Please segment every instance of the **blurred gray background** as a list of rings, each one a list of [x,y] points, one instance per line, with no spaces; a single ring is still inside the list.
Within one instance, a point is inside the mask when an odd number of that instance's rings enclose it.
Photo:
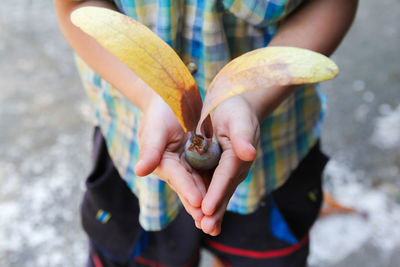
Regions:
[[[83,190],[84,180],[90,169],[91,111],[73,64],[72,53],[58,29],[52,1],[4,0],[0,8],[0,245],[0,266],[83,266],[86,259],[86,239],[80,227],[78,208]],[[324,149],[332,158],[325,172],[325,187],[342,203],[369,212],[369,219],[364,219],[357,215],[336,215],[319,219],[311,233],[311,248],[310,265],[343,267],[362,266],[400,266],[400,62],[400,0],[384,0],[380,1],[361,1],[356,19],[351,30],[333,57],[342,71],[337,79],[323,84],[323,89],[329,97],[322,144]],[[207,260],[202,266],[210,266],[209,255]]]

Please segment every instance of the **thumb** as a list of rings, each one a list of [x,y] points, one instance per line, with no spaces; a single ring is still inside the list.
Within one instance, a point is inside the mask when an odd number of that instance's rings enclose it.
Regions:
[[[230,130],[230,138],[232,143],[233,149],[235,153],[240,160],[247,161],[253,161],[256,156],[256,149],[254,145],[255,141],[255,137],[257,136],[257,128],[252,127],[246,122],[242,120],[237,120],[231,125]]]
[[[154,129],[149,130],[145,129],[144,130],[141,135],[139,143],[139,159],[135,167],[135,171],[136,175],[140,176],[144,176],[148,175],[154,171],[160,163],[167,141],[166,134],[162,131],[158,131]]]

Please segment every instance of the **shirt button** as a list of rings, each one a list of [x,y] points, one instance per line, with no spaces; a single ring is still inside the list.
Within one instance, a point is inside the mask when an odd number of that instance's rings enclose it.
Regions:
[[[197,71],[197,66],[194,62],[190,62],[186,65],[189,71],[190,71],[192,75],[196,73]]]

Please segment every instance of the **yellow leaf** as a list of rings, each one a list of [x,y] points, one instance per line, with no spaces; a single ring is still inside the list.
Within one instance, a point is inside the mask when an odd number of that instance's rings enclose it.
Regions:
[[[199,125],[202,129],[202,124],[212,110],[216,108],[220,103],[229,98],[247,91],[278,86],[297,85],[315,83],[331,79],[338,75],[338,68],[334,62],[324,55],[309,50],[291,47],[266,47],[249,52],[229,62],[216,76],[209,87],[205,99]]]
[[[131,69],[157,93],[158,93],[171,108],[185,131],[194,131],[200,116],[202,105],[202,101],[196,84],[191,74],[174,50],[149,29],[142,24],[120,13],[108,9],[96,7],[84,7],[76,10],[71,14],[71,19],[73,23],[95,39],[105,48]]]

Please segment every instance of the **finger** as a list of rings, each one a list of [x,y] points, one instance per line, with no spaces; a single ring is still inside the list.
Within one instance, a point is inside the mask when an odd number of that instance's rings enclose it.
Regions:
[[[245,140],[247,139],[242,137],[244,136],[237,135],[233,135],[231,138],[233,148],[236,154],[241,160],[249,162],[252,161],[256,158],[256,149],[249,140]]]
[[[213,232],[210,233],[211,236],[216,236],[220,234],[221,230],[221,224],[220,224],[217,226],[216,227]]]
[[[201,193],[203,198],[206,194],[207,191],[205,182],[201,176],[195,172],[192,172],[192,175],[195,183],[197,187]]]
[[[238,185],[242,180],[247,173],[251,163],[245,163],[241,161],[235,154],[232,149],[223,152],[220,162],[215,171],[206,195],[202,203],[202,210],[205,215],[212,215],[221,202],[225,199],[229,199]]]
[[[182,203],[187,213],[192,216],[192,217],[194,221],[200,223],[202,219],[204,216],[203,211],[202,213],[201,208],[197,207],[197,208],[190,205],[188,201],[184,198],[179,196]]]
[[[210,216],[204,216],[201,221],[201,228],[203,232],[211,235],[214,236],[218,235],[221,231],[221,226],[224,214],[225,214],[226,208],[229,201],[225,200],[218,208],[214,214]]]
[[[204,197],[206,193],[208,185],[207,181],[209,181],[208,177],[204,177],[194,170],[186,160],[185,158],[185,154],[183,152],[180,157],[181,162],[184,168],[190,173],[191,173],[193,178],[196,185],[200,191],[202,195],[202,197]]]
[[[144,176],[148,175],[154,171],[159,164],[166,146],[167,140],[167,136],[165,135],[165,131],[158,131],[154,129],[150,129],[150,127],[146,127],[148,128],[143,129],[139,143],[140,143],[140,147],[139,160],[135,167],[135,173],[139,176]]]
[[[234,121],[230,126],[230,137],[234,151],[239,158],[244,161],[253,161],[256,156],[256,148],[253,146],[256,142],[257,132],[258,134],[257,124],[253,125],[247,120],[238,118],[240,119]]]
[[[195,221],[195,224],[196,228],[200,229],[201,231],[201,221]]]
[[[203,197],[201,192],[197,186],[192,175],[175,159],[169,156],[168,151],[164,156],[159,165],[156,169],[154,173],[161,179],[165,181],[172,186],[179,195],[187,200],[190,205],[194,207],[200,207]]]

